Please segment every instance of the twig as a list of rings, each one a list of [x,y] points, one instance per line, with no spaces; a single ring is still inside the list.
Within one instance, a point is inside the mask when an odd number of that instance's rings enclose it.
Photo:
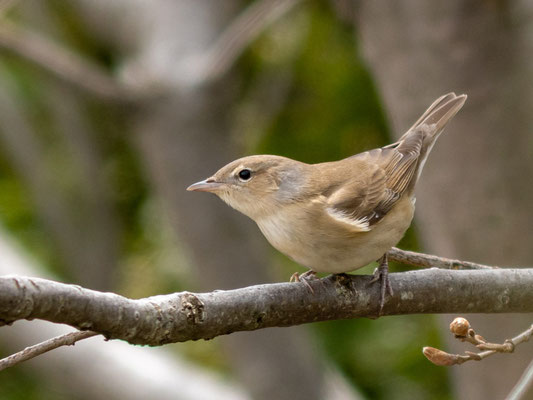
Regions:
[[[189,76],[189,83],[194,84],[202,84],[207,83],[220,77],[228,71],[246,48],[270,25],[303,0],[258,0],[253,3],[237,17],[233,21],[223,32],[210,48],[200,54],[191,56],[184,60],[182,67]]]
[[[423,353],[426,357],[430,361],[436,365],[445,366],[458,365],[468,361],[479,361],[497,353],[511,353],[515,351],[516,346],[529,340],[533,334],[533,325],[518,335],[511,339],[507,339],[502,343],[489,343],[480,335],[476,334],[466,319],[462,318],[456,318],[450,325],[450,329],[457,339],[468,342],[474,345],[479,349],[484,351],[477,353],[466,351],[464,355],[452,354],[446,352],[432,347],[423,347]]]
[[[28,347],[21,351],[0,360],[0,371],[20,363],[62,346],[68,346],[73,345],[77,342],[84,339],[98,335],[100,335],[96,332],[88,331],[75,331],[53,338],[32,346]]]
[[[14,24],[4,19],[0,25],[0,49],[11,52],[31,62],[74,87],[80,88],[103,99],[116,102],[129,102],[137,100],[140,94],[134,92],[120,83],[98,66],[53,42],[46,40],[43,36]]]
[[[532,388],[533,386],[533,360],[528,366],[516,384],[506,398],[506,400],[516,400],[525,399],[525,397]]]
[[[499,267],[490,266],[474,263],[472,262],[446,258],[433,255],[402,250],[398,248],[394,247],[387,252],[389,260],[390,260],[415,266],[458,270],[467,269],[493,269]]]

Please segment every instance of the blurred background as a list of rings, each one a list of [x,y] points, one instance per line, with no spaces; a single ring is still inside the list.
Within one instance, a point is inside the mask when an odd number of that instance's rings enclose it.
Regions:
[[[184,290],[206,291],[288,280],[292,272],[305,270],[273,250],[253,223],[211,195],[185,192],[185,188],[238,157],[260,153],[278,154],[311,163],[334,160],[389,143],[406,130],[435,98],[450,91],[469,94],[469,100],[434,148],[419,185],[416,221],[399,247],[500,266],[533,266],[532,233],[533,207],[533,4],[529,1],[452,0],[447,2],[363,0],[300,1],[80,0],[3,0],[0,9],[0,272],[43,276],[136,298]],[[173,344],[155,350],[94,338],[56,351],[0,373],[1,399],[441,399],[503,399],[532,357],[531,345],[511,356],[504,355],[450,369],[433,366],[420,353],[425,344],[461,353],[466,347],[451,340],[447,327],[453,316],[426,315],[340,321],[235,334],[206,341]],[[64,327],[33,321],[0,328],[1,357],[64,331]],[[491,341],[501,341],[530,326],[531,315],[487,316],[468,316],[475,329]],[[408,268],[395,263],[393,273]],[[357,272],[371,274],[374,265]]]

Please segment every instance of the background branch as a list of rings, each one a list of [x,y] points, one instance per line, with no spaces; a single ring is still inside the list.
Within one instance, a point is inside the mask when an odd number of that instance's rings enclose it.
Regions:
[[[191,84],[205,83],[218,78],[228,71],[246,48],[268,27],[274,22],[278,20],[302,0],[261,0],[253,3],[238,16],[223,32],[210,48],[198,55],[191,56],[185,60],[184,66]]]
[[[136,91],[133,86],[122,83],[97,65],[81,57],[70,50],[44,38],[40,35],[3,19],[0,28],[0,50],[7,51],[29,61],[70,85],[81,89],[102,99],[115,102],[131,102],[147,96],[145,92],[147,88],[143,87]],[[217,79],[227,72],[246,48],[267,28],[298,4],[302,0],[262,0],[252,4],[235,19],[212,45],[202,53],[190,56],[183,60],[180,69],[188,81],[187,85],[203,84]]]
[[[509,400],[517,400],[531,398],[531,393],[533,390],[533,360],[528,366],[519,380],[513,388],[509,394],[506,399]]]
[[[67,324],[82,330],[92,330],[114,339],[122,339],[134,344],[157,345],[190,340],[207,339],[238,331],[247,331],[276,326],[289,326],[318,321],[376,316],[379,296],[379,285],[369,285],[371,276],[337,275],[310,282],[314,290],[312,294],[303,283],[284,283],[260,285],[233,290],[197,294],[184,292],[133,300],[111,293],[103,293],[43,279],[13,276],[0,278],[0,317],[4,325],[20,319],[40,319]],[[475,312],[490,313],[533,312],[533,269],[502,269],[471,271],[459,271],[432,269],[391,274],[391,281],[395,295],[385,303],[383,315],[426,313],[458,313]]]
[[[36,33],[3,19],[0,25],[0,50],[7,51],[29,61],[73,87],[81,89],[102,99],[117,102],[126,102],[134,100],[138,95],[115,79],[97,65],[67,49],[47,39]]]

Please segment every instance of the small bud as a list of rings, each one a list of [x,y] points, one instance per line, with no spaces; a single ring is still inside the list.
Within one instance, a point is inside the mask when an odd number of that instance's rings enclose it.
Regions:
[[[451,322],[450,327],[450,331],[455,335],[459,337],[463,337],[467,336],[470,326],[469,322],[465,318],[459,317],[457,317]]]
[[[457,364],[457,357],[453,355],[438,349],[431,347],[423,347],[423,354],[429,361],[438,366],[449,366]]]

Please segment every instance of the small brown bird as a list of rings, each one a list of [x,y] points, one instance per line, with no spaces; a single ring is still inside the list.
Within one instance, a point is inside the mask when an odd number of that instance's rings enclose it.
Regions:
[[[396,142],[384,147],[364,152],[339,161],[310,164],[275,155],[256,155],[238,159],[223,167],[212,176],[190,186],[186,190],[213,192],[229,205],[254,220],[269,242],[278,250],[309,269],[301,278],[308,278],[319,272],[338,274],[358,269],[374,261],[380,261],[372,282],[381,280],[381,292],[380,313],[384,303],[386,291],[393,295],[388,276],[387,251],[399,242],[410,225],[413,217],[415,200],[414,189],[428,155],[437,139],[447,124],[463,105],[468,96],[449,93],[436,100],[410,129]]]

